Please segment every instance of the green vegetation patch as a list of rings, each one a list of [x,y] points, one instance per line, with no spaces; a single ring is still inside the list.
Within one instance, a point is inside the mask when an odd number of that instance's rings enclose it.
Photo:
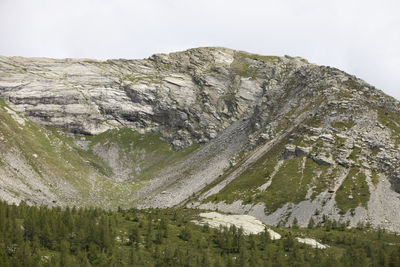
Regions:
[[[337,190],[335,198],[338,207],[344,214],[349,210],[357,208],[359,206],[367,207],[368,202],[370,197],[369,187],[366,181],[366,176],[363,170],[357,167],[352,167],[338,190]]]
[[[352,128],[355,124],[355,122],[351,119],[344,121],[336,121],[331,123],[331,126],[337,129],[343,130],[347,130]]]
[[[247,202],[253,201],[253,197],[257,191],[257,188],[268,181],[270,179],[275,167],[278,162],[278,158],[282,153],[284,148],[283,141],[272,148],[269,152],[264,155],[255,163],[251,166],[237,178],[227,185],[217,194],[209,197],[205,202],[210,201],[226,201],[227,203],[231,203],[236,200],[243,199]],[[235,166],[239,166],[241,162],[240,162]]]
[[[21,152],[21,156],[39,177],[43,178],[45,184],[49,184],[49,189],[62,198],[66,195],[60,193],[64,188],[58,186],[60,180],[65,181],[67,186],[72,186],[74,191],[74,202],[98,205],[114,208],[119,205],[128,207],[132,204],[125,201],[149,179],[157,174],[165,168],[169,167],[188,156],[200,146],[196,144],[182,150],[176,151],[172,150],[167,142],[161,139],[160,135],[153,133],[141,134],[128,128],[111,130],[95,136],[73,136],[65,133],[59,129],[51,127],[43,127],[26,119],[25,126],[19,124],[6,112],[5,107],[9,108],[4,101],[0,98],[0,131],[5,140],[0,147],[2,154],[15,147]],[[114,175],[113,170],[107,163],[107,154],[101,157],[96,153],[94,148],[97,144],[103,147],[100,149],[116,147],[120,163],[127,169],[131,179],[123,181],[113,179]],[[90,141],[88,149],[83,149],[74,142],[79,141]],[[15,171],[15,178],[23,180],[19,173]]]
[[[86,150],[82,149],[75,144],[74,142],[74,138],[70,137],[67,137],[61,130],[54,127],[46,127],[51,133],[51,134],[59,140],[60,144],[62,143],[66,144],[76,153],[83,159],[85,160],[85,162],[96,170],[101,174],[105,176],[110,176],[112,175],[112,171],[110,167],[101,159],[90,150]]]
[[[122,79],[123,81],[128,82],[132,84],[138,83],[144,81],[152,83],[156,83],[160,81],[158,77],[154,75],[150,76],[151,75],[144,76],[140,76],[126,75],[122,77]]]
[[[347,81],[344,82],[344,83],[348,88],[352,89],[359,90],[361,89],[363,85],[362,84],[357,78],[349,77]]]
[[[398,113],[382,109],[383,108],[377,108],[378,114],[378,120],[381,124],[390,129],[392,136],[395,140],[397,145],[400,144],[400,114]]]
[[[237,178],[230,183],[217,194],[210,197],[204,201],[224,201],[231,203],[236,200],[243,200],[244,205],[251,203],[255,204],[260,202],[265,203],[266,208],[269,212],[273,212],[288,202],[298,203],[304,200],[308,191],[312,186],[313,190],[312,198],[316,196],[327,189],[329,189],[336,177],[337,173],[335,169],[328,172],[329,166],[320,166],[311,159],[303,157],[297,157],[284,161],[272,178],[272,175],[278,162],[278,157],[282,154],[283,147],[275,147],[274,150],[267,154]],[[272,179],[270,186],[263,192],[256,189],[270,180]],[[304,160],[306,165],[303,166]]]
[[[199,144],[194,144],[187,148],[176,151],[172,149],[169,143],[163,140],[159,134],[155,133],[150,133],[142,134],[129,128],[126,127],[118,129],[112,129],[98,135],[86,138],[91,141],[89,152],[93,151],[94,147],[98,145],[108,148],[115,146],[118,148],[121,164],[133,170],[135,167],[141,170],[132,173],[132,177],[135,181],[146,180],[158,174],[162,169],[167,167],[188,156],[198,148]]]
[[[229,113],[233,113],[232,114],[236,113],[237,109],[238,109],[238,105],[235,93],[233,92],[228,92],[228,93],[222,96],[221,97],[225,104],[228,109]]]
[[[355,162],[358,162],[358,159],[361,152],[361,148],[358,147],[354,147],[351,153],[351,154],[347,157],[351,160]]]
[[[314,199],[317,195],[326,190],[329,189],[336,177],[336,173],[334,170],[329,172],[329,166],[323,166],[319,165],[309,158],[305,157],[298,157],[285,161],[276,174],[272,179],[272,183],[265,192],[260,193],[259,200],[265,203],[267,211],[273,212],[285,204],[290,202],[296,204],[304,200],[307,194],[308,190],[312,189],[313,191],[310,199]]]
[[[313,199],[321,193],[330,187],[336,176],[336,169],[330,170],[330,166],[321,165],[317,164],[313,159],[307,158],[303,173],[305,181],[311,181],[309,185],[313,187],[313,193],[310,198]]]
[[[243,53],[240,54],[240,55],[245,58],[247,58],[255,60],[260,60],[265,62],[274,63],[279,63],[280,59],[278,56],[267,56],[255,54]]]
[[[244,63],[241,64],[234,68],[234,70],[236,73],[238,75],[242,77],[254,79],[256,78],[256,70],[252,69],[248,64]]]
[[[304,177],[302,171],[302,163],[304,158],[298,157],[285,161],[276,174],[272,179],[272,183],[265,192],[260,193],[260,200],[265,203],[266,208],[270,213],[281,207],[288,202],[298,203],[303,200],[307,192],[310,181],[304,180],[304,178],[308,179],[312,178],[310,176]]]
[[[257,69],[253,68],[248,59],[249,59],[248,54],[244,53],[240,53],[236,55],[235,59],[231,65],[233,72],[242,77],[254,79],[256,79],[257,73]]]
[[[283,161],[282,165],[276,170],[278,162],[284,150],[284,145],[288,142],[289,136],[276,145],[267,153],[234,180],[224,187],[220,192],[205,199],[204,202],[212,201],[217,202],[223,201],[231,203],[237,200],[242,200],[244,204],[248,204],[265,203],[267,211],[272,212],[281,207],[287,202],[298,203],[304,200],[308,190],[313,189],[312,199],[322,192],[331,188],[338,174],[338,169],[331,166],[323,166],[316,163],[311,159],[307,157],[297,157]],[[313,142],[306,142],[303,140],[304,136],[300,131],[293,143],[297,145],[313,146]],[[238,166],[243,162],[239,162],[236,166],[227,172],[219,181],[227,177]],[[270,181],[270,186],[264,191],[260,191],[258,188]]]
[[[63,178],[75,185],[79,189],[83,189],[89,186],[86,179],[89,175],[90,169],[87,164],[78,154],[74,152],[73,148],[46,129],[36,124],[26,120],[25,126],[19,124],[6,112],[0,109],[0,130],[6,139],[8,148],[15,147],[19,149],[25,159],[36,172],[37,174],[41,175],[45,173],[49,175]],[[1,106],[4,107],[6,106],[5,102],[1,100]]]
[[[371,172],[371,180],[374,186],[376,187],[378,185],[379,181],[379,173],[376,169],[372,169]]]

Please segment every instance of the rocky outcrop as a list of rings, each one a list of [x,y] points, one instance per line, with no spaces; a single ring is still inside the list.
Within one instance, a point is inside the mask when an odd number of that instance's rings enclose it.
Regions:
[[[283,155],[284,158],[287,159],[291,157],[297,157],[305,155],[308,155],[312,150],[312,148],[310,147],[306,147],[298,146],[291,144],[287,144],[286,146],[285,144],[285,149]]]
[[[319,154],[315,156],[314,155],[313,159],[315,162],[321,165],[331,165],[335,163],[332,159],[333,158],[328,157],[324,155]]]

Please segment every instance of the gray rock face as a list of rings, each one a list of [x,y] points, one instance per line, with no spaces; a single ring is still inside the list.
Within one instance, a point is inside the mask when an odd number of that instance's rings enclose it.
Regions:
[[[185,147],[194,142],[203,143],[213,138],[225,128],[251,110],[261,96],[263,90],[259,81],[233,75],[230,67],[239,52],[221,48],[191,49],[183,53],[156,55],[144,60],[111,60],[103,62],[90,60],[67,60],[12,58],[0,57],[0,96],[10,102],[15,110],[43,125],[62,127],[72,132],[94,135],[116,127],[126,126],[142,132],[154,131],[160,133],[177,149]]]

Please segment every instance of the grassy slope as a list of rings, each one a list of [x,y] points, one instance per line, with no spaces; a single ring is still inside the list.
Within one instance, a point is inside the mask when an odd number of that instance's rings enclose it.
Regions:
[[[93,148],[98,145],[105,147],[118,146],[121,161],[126,168],[139,168],[140,170],[130,177],[136,181],[146,180],[158,174],[163,169],[174,163],[183,159],[199,147],[199,145],[195,144],[185,149],[177,151],[172,150],[169,144],[161,139],[159,134],[153,133],[141,134],[126,127],[124,128],[110,130],[95,136],[90,136],[86,139],[90,141],[89,153],[93,154]]]
[[[396,145],[400,145],[400,114],[379,108],[377,109],[378,113],[378,118],[379,122],[385,126],[390,129],[393,138],[395,139]]]
[[[0,115],[1,121],[0,130],[6,140],[5,149],[18,148],[21,157],[44,179],[55,186],[57,178],[61,178],[75,187],[78,191],[78,195],[83,195],[87,194],[91,187],[89,177],[94,176],[99,180],[105,179],[102,174],[107,172],[104,163],[99,159],[94,156],[84,158],[79,154],[80,150],[69,139],[58,134],[54,129],[50,130],[40,126],[26,119],[25,127],[19,124],[5,111],[6,104],[1,99],[1,107]],[[57,188],[52,189],[57,193]],[[97,166],[98,170],[92,167]],[[7,152],[3,149],[2,153]]]
[[[89,149],[85,150],[74,144],[75,137],[68,136],[59,129],[42,127],[28,120],[24,126],[19,124],[7,113],[5,108],[10,109],[2,99],[0,99],[0,132],[4,139],[0,146],[0,153],[4,154],[13,148],[18,148],[20,155],[34,171],[42,177],[45,184],[51,184],[52,191],[62,197],[63,188],[57,188],[57,180],[65,181],[72,185],[75,190],[74,197],[78,203],[101,205],[105,205],[109,207],[126,206],[132,204],[126,201],[142,184],[168,166],[184,159],[199,146],[194,145],[186,149],[178,151],[173,151],[167,142],[163,141],[157,133],[141,134],[126,128],[111,130],[96,136],[86,137],[90,144]],[[113,145],[118,146],[118,152],[124,161],[125,167],[133,169],[139,166],[140,170],[134,178],[121,182],[117,182],[112,179],[112,169],[99,157],[91,149],[96,145],[108,146]],[[0,167],[5,165],[2,159],[0,163]],[[19,177],[23,180],[27,177]],[[16,178],[19,173],[15,172]]]
[[[370,195],[365,173],[357,167],[352,167],[349,172],[341,186],[337,192],[335,197],[337,204],[338,208],[343,212],[345,212],[349,210],[354,209],[360,205],[364,207],[367,207],[368,200]]]
[[[309,147],[313,147],[312,153],[319,153],[323,151],[324,143],[319,140],[315,141],[305,140],[303,131],[298,131],[294,140],[285,139],[244,172],[237,178],[230,183],[218,193],[207,198],[204,202],[211,201],[216,202],[223,201],[231,203],[237,200],[242,200],[244,204],[249,204],[264,203],[268,212],[273,212],[288,202],[294,203],[298,203],[304,200],[307,194],[308,190],[312,190],[311,200],[323,192],[332,189],[333,185],[339,174],[343,172],[345,168],[339,165],[326,166],[317,164],[311,158],[303,157],[297,157],[282,161],[282,156],[284,149],[284,144],[289,143],[300,146]],[[343,185],[339,188],[336,200],[339,208],[343,213],[360,205],[366,207],[369,200],[370,194],[363,168],[358,175],[346,178]],[[355,123],[351,120],[331,122],[331,126],[339,131],[352,128]],[[357,164],[360,151],[358,148],[354,148],[349,158]],[[322,122],[318,117],[306,123],[314,127],[319,127]],[[338,137],[334,136],[336,141],[332,144],[337,148],[342,148],[344,140]],[[258,187],[270,181],[270,185],[265,191],[261,191]],[[375,184],[377,179],[373,172],[372,176],[372,180]],[[277,165],[279,160],[281,160],[281,166]],[[347,197],[352,194],[353,198]],[[287,124],[284,128],[288,128]],[[331,156],[335,157],[335,153]]]

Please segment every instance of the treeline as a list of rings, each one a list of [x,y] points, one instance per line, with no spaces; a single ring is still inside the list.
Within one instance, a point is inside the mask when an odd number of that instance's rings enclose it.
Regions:
[[[354,229],[348,230],[331,223],[329,227],[319,227],[310,229],[282,228],[281,233],[285,236],[280,240],[271,240],[268,233],[245,236],[242,230],[234,227],[229,228],[212,229],[207,225],[199,226],[189,221],[196,218],[196,211],[186,209],[120,210],[112,212],[96,208],[59,208],[31,207],[23,203],[18,206],[0,202],[0,266],[174,266],[314,266],[400,266],[400,239],[394,234],[368,229]],[[309,246],[296,242],[295,237],[302,234],[317,237],[332,247],[325,250],[314,249]]]

